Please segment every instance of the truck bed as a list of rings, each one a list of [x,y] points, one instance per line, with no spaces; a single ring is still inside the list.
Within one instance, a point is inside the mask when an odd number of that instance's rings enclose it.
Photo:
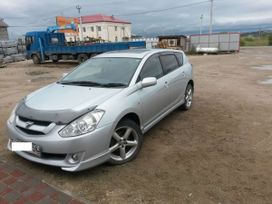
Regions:
[[[44,52],[46,55],[57,54],[70,54],[74,55],[80,53],[94,53],[96,54],[111,51],[117,50],[121,50],[133,48],[145,48],[145,46],[146,46],[144,41],[139,41],[141,42],[125,42],[105,43],[96,43],[89,45],[59,45],[53,46],[55,45],[48,46],[44,48]]]

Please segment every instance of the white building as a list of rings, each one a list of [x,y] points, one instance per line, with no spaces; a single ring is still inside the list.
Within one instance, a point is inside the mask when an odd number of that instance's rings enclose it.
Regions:
[[[123,41],[127,40],[131,38],[131,23],[127,21],[116,18],[113,16],[106,16],[101,14],[97,14],[97,15],[84,16],[80,17],[82,18],[82,24],[83,38],[85,39],[89,37],[90,38],[94,38],[99,39],[99,38],[108,42],[112,42]],[[79,31],[80,33],[81,29],[79,24]],[[81,34],[79,33],[79,37]]]

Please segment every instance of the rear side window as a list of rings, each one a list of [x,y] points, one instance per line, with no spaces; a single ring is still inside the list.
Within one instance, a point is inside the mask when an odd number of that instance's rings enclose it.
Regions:
[[[175,53],[176,56],[179,62],[180,66],[184,65],[183,64],[183,54],[181,53]]]
[[[164,69],[166,74],[178,68],[179,66],[176,56],[173,54],[167,54],[169,55],[164,55],[160,56],[161,61],[163,68]]]
[[[148,59],[144,65],[140,75],[141,80],[142,79],[148,77],[156,77],[157,79],[163,76],[163,71],[160,60],[159,60],[158,56],[152,56],[152,57]]]

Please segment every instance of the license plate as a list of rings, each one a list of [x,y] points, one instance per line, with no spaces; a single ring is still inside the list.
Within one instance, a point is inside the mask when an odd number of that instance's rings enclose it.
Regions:
[[[40,146],[36,144],[32,143],[32,151],[28,152],[38,157],[41,157],[41,146]]]
[[[30,151],[24,151],[30,154],[32,154],[38,157],[41,157],[41,148],[42,150],[41,146],[36,144],[32,143],[32,150]],[[19,142],[25,143],[21,141],[16,139],[16,140],[14,139],[9,140],[11,141],[11,143],[15,142],[14,143],[18,142],[21,143]],[[12,143],[11,146],[12,148]],[[19,149],[18,151],[20,151]]]

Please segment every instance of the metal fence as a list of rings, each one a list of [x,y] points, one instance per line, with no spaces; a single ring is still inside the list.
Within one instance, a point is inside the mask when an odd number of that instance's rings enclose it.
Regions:
[[[194,50],[197,48],[217,48],[219,52],[233,52],[237,51],[237,53],[240,49],[240,33],[216,33],[214,34],[190,35],[190,50]]]

